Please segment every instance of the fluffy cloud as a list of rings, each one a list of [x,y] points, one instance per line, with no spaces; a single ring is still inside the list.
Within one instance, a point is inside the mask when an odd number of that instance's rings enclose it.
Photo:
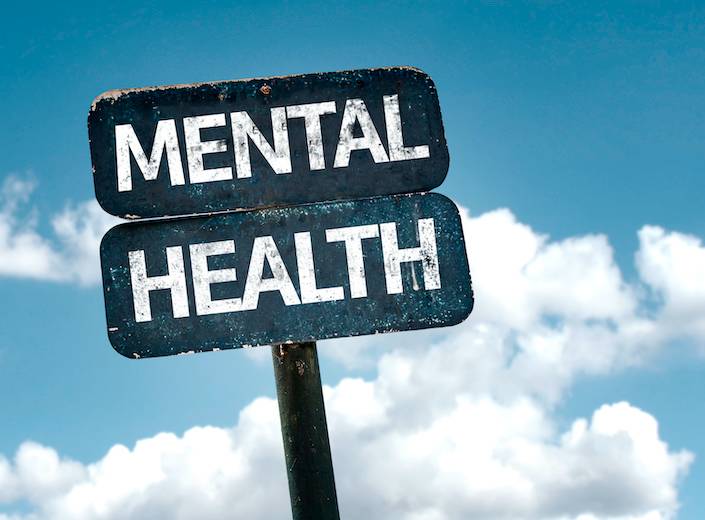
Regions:
[[[519,222],[509,210],[498,210],[473,218],[462,212],[478,305],[469,321],[451,329],[322,343],[321,352],[353,365],[360,362],[375,369],[373,378],[347,378],[324,390],[343,518],[397,518],[403,520],[517,519],[590,520],[667,520],[675,517],[678,507],[678,486],[694,457],[686,451],[673,452],[659,435],[657,419],[625,402],[602,406],[588,418],[577,418],[568,428],[561,428],[554,409],[576,377],[609,373],[643,361],[684,332],[697,340],[705,338],[700,316],[705,315],[705,288],[698,285],[705,277],[705,247],[695,238],[649,226],[641,229],[637,265],[641,280],[633,285],[624,281],[606,236],[592,235],[554,241]],[[13,460],[0,457],[0,504],[29,503],[31,511],[0,515],[0,520],[217,519],[236,511],[243,519],[287,518],[289,511],[282,447],[275,400],[260,397],[243,410],[234,428],[196,427],[179,436],[167,432],[140,441],[133,447],[113,446],[101,460],[86,465],[61,458],[54,450],[31,443],[22,444]],[[83,204],[52,220],[57,247],[38,236],[32,223],[21,226],[11,217],[6,243],[19,244],[23,232],[53,262],[82,264],[69,279],[89,283],[76,272],[89,272],[101,227],[98,208]],[[16,202],[26,200],[28,189],[11,188]],[[16,215],[16,204],[4,213]]]
[[[501,209],[471,219],[464,211],[464,226],[469,244],[469,255],[478,303],[478,319],[499,322],[520,330],[533,326],[538,319],[553,315],[572,320],[597,319],[620,319],[634,312],[636,302],[634,292],[623,282],[619,268],[615,264],[612,250],[605,235],[593,235],[571,238],[558,242],[550,242],[547,236],[539,234],[517,220],[509,210]]]
[[[659,437],[655,418],[625,403],[601,407],[588,419],[577,419],[568,430],[560,434],[544,408],[528,398],[501,404],[490,398],[460,393],[446,411],[438,411],[424,420],[403,418],[414,415],[411,403],[390,399],[389,392],[400,391],[395,376],[382,374],[373,382],[347,378],[326,392],[342,518],[395,518],[406,520],[514,519],[671,518],[677,508],[676,486],[692,459],[687,452],[672,453]],[[59,459],[54,451],[34,445],[22,445],[14,463],[0,461],[0,482],[16,499],[19,493],[37,506],[33,515],[21,519],[83,520],[144,519],[159,518],[216,520],[237,510],[240,517],[251,519],[288,518],[288,500],[276,402],[262,397],[243,410],[235,428],[193,428],[180,437],[164,433],[138,442],[132,449],[116,445],[98,462],[85,466]]]
[[[104,232],[118,221],[101,210],[96,202],[90,201],[66,208],[51,219],[53,238],[45,238],[38,230],[38,217],[35,211],[25,209],[36,184],[32,180],[11,176],[5,179],[0,186],[0,276],[66,282],[76,282],[84,285],[96,283],[99,279],[98,246]]]
[[[705,259],[705,248],[697,238],[648,226],[639,231],[640,245],[636,258],[641,279],[633,283],[625,283],[606,235],[589,235],[553,241],[522,223],[506,208],[473,217],[461,209],[476,300],[475,308],[469,320],[451,331],[426,331],[404,336],[405,353],[415,350],[427,351],[429,343],[442,343],[446,346],[438,353],[439,360],[429,357],[427,373],[435,375],[446,354],[458,360],[457,364],[442,368],[445,381],[453,380],[456,387],[461,379],[478,391],[491,392],[499,396],[528,394],[550,403],[558,402],[577,376],[604,374],[646,362],[672,341],[686,336],[705,343]],[[323,350],[324,354],[352,369],[374,366],[379,352],[388,352],[399,344],[399,336],[374,337],[336,340],[342,347]]]
[[[645,226],[639,232],[640,248],[636,256],[637,266],[641,277],[661,302],[659,317],[661,325],[669,330],[679,330],[683,333],[700,338],[705,338],[705,247],[699,238],[676,232],[669,232],[657,226]]]

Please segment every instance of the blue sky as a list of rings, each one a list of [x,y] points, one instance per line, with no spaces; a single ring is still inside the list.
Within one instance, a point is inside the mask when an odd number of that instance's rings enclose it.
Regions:
[[[507,207],[519,221],[557,244],[567,238],[605,234],[625,282],[637,290],[640,312],[654,316],[672,293],[653,294],[633,258],[641,246],[637,233],[646,224],[694,237],[705,237],[703,212],[705,111],[705,7],[696,2],[601,2],[349,3],[242,3],[224,7],[212,2],[155,4],[120,2],[106,6],[50,4],[8,8],[0,23],[0,94],[2,106],[0,182],[13,177],[37,184],[18,214],[20,223],[59,248],[51,217],[76,210],[93,195],[86,125],[87,110],[94,96],[108,89],[407,64],[427,71],[437,84],[451,158],[450,173],[440,189],[476,216]],[[181,433],[195,425],[233,426],[241,410],[259,396],[275,395],[269,360],[241,351],[132,362],[113,353],[106,338],[100,286],[78,274],[28,276],[0,267],[0,454],[11,460],[19,446],[29,438],[83,464],[97,461],[117,442],[130,446],[161,431]],[[541,408],[561,432],[607,403],[626,401],[658,420],[660,437],[674,452],[685,448],[696,456],[684,480],[678,482],[679,518],[694,519],[705,516],[705,502],[698,490],[705,486],[703,396],[705,389],[705,337],[695,333],[662,341],[659,347],[632,345],[629,361],[600,369],[580,371],[560,386],[559,397],[543,399]],[[370,361],[353,366],[337,352],[357,342],[326,342],[321,345],[324,381],[335,388],[344,377],[378,378],[380,357],[407,342],[436,341],[436,336],[413,333],[386,337],[376,353],[374,342],[363,342],[359,353]],[[703,266],[692,265],[692,300],[703,309]],[[0,515],[25,510],[28,497],[4,503],[0,492]],[[548,309],[544,323],[570,319]],[[76,260],[57,264],[61,270],[83,265]],[[610,308],[612,293],[594,296]],[[683,324],[673,311],[663,323]],[[512,242],[498,251],[512,256]]]

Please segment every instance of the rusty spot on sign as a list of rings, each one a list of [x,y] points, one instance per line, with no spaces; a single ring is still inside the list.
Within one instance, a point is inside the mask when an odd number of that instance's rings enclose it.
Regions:
[[[304,362],[300,360],[297,360],[295,364],[296,364],[298,374],[300,375],[298,376],[303,376],[305,372],[305,367],[306,367]]]

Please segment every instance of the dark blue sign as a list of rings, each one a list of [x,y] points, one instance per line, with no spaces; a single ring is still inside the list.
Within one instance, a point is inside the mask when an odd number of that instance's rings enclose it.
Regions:
[[[431,78],[420,70],[406,67],[315,74],[105,92],[95,100],[87,118],[97,200],[108,213],[127,218],[170,216],[287,205],[403,193],[428,191],[440,185],[448,172],[449,159],[437,94]]]
[[[431,193],[370,198],[186,218],[128,223],[111,229],[100,244],[109,339],[116,350],[127,357],[146,357],[287,342],[294,342],[453,325],[467,318],[473,306],[473,297],[460,218],[456,206],[444,196]]]

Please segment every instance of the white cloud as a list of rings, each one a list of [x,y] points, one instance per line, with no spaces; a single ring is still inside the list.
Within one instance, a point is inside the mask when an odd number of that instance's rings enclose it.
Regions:
[[[30,213],[21,218],[17,214],[21,206],[27,202],[31,193],[35,187],[33,182],[24,180],[14,177],[10,177],[5,180],[0,188],[0,275],[49,279],[54,280],[58,279],[58,266],[60,262],[57,253],[52,248],[36,231],[36,215]]]
[[[94,200],[67,207],[60,213],[51,217],[51,225],[54,235],[51,239],[42,236],[38,229],[38,212],[25,208],[36,186],[35,182],[14,176],[8,176],[0,186],[0,276],[64,282],[76,282],[84,285],[96,283],[100,280],[98,248],[102,234],[118,220],[104,213]]]
[[[645,226],[639,232],[640,248],[636,256],[637,266],[642,278],[661,300],[662,306],[659,316],[660,326],[670,330],[679,330],[683,333],[705,339],[705,247],[699,238],[676,232],[668,232],[662,228],[654,226]]]
[[[73,484],[86,476],[85,472],[81,464],[71,461],[61,460],[56,451],[32,442],[25,442],[17,452],[12,467],[7,460],[0,458],[0,502],[10,502],[19,498],[23,498],[35,502],[41,502],[61,493],[68,491]]]
[[[499,209],[471,219],[463,209],[464,225],[472,274],[477,295],[479,319],[502,323],[518,329],[529,327],[544,315],[559,315],[567,319],[618,319],[633,312],[636,302],[633,292],[623,281],[619,269],[614,262],[613,253],[606,237],[602,235],[591,235],[566,239],[560,242],[549,242],[548,237],[537,233],[524,224],[518,222],[508,209]]]
[[[336,347],[325,345],[321,353],[353,369],[373,366],[381,354],[387,353],[403,341],[405,352],[416,350],[428,351],[428,344],[434,342],[460,346],[456,349],[448,345],[437,354],[440,360],[446,355],[454,356],[458,363],[444,368],[444,382],[464,380],[479,391],[491,391],[496,395],[532,395],[548,402],[557,402],[577,376],[604,374],[646,362],[673,340],[688,334],[699,341],[705,341],[705,260],[705,249],[695,237],[666,232],[647,226],[640,231],[641,245],[636,257],[642,280],[632,284],[625,282],[606,236],[590,235],[553,241],[522,223],[506,208],[473,217],[461,208],[476,301],[470,320],[450,331],[440,330],[382,337],[377,336],[335,341]],[[429,357],[427,374],[434,374],[440,369],[438,360]],[[650,293],[660,296],[654,303]]]
[[[166,432],[140,441],[131,449],[121,445],[113,446],[103,458],[94,464],[80,467],[80,472],[69,470],[54,472],[60,482],[70,484],[61,488],[54,483],[55,494],[32,498],[27,494],[21,495],[37,506],[37,519],[65,520],[112,519],[218,519],[230,516],[236,510],[240,518],[286,518],[289,507],[286,494],[286,478],[283,466],[283,450],[277,422],[276,403],[269,399],[257,399],[241,412],[239,423],[234,429],[207,427],[192,428],[181,437]],[[9,478],[22,481],[21,475],[29,472],[42,473],[42,468],[52,464],[37,458],[37,468],[28,469],[18,453]],[[62,461],[59,466],[75,468],[76,462]]]
[[[601,407],[590,420],[579,419],[562,435],[541,405],[527,398],[501,404],[490,398],[460,393],[448,409],[421,420],[404,420],[414,403],[386,399],[390,388],[399,393],[398,382],[382,374],[374,381],[346,379],[326,392],[342,517],[414,520],[508,519],[649,518],[672,518],[677,508],[676,486],[692,459],[687,452],[672,452],[659,437],[655,418],[625,403]],[[261,397],[242,411],[238,425],[232,429],[195,427],[180,437],[164,433],[138,442],[133,449],[115,445],[100,461],[84,467],[68,461],[57,462],[55,452],[46,449],[30,459],[18,457],[9,468],[10,480],[42,483],[40,487],[25,486],[23,497],[35,504],[37,520],[102,520],[161,518],[215,520],[237,511],[239,517],[253,519],[288,518],[288,500],[276,402]]]
[[[637,284],[625,283],[606,237],[597,234],[555,241],[519,222],[509,210],[497,210],[472,219],[463,211],[477,305],[469,321],[455,328],[331,342],[321,345],[321,352],[351,365],[376,368],[374,378],[346,378],[325,391],[343,517],[412,520],[508,519],[603,520],[667,520],[675,517],[678,507],[678,486],[693,458],[688,452],[670,450],[659,434],[656,418],[626,403],[606,405],[561,431],[554,408],[577,377],[609,373],[646,360],[685,330],[692,338],[705,339],[700,317],[705,309],[705,287],[701,287],[704,249],[696,238],[651,227],[641,229],[637,265],[642,280]],[[138,442],[133,448],[116,445],[99,461],[86,465],[61,459],[53,450],[32,444],[22,444],[13,462],[0,457],[0,504],[28,500],[34,512],[16,515],[18,520],[217,519],[233,511],[248,519],[287,518],[289,509],[276,402],[261,397],[244,409],[235,428],[195,427],[181,436],[165,433]],[[86,202],[53,219],[54,241],[40,238],[32,221],[21,226],[15,214],[30,190],[21,184],[7,189],[13,194],[0,222],[10,222],[0,244],[18,244],[23,233],[45,253],[46,265],[78,265],[65,280],[91,283],[90,268],[102,228],[99,208]],[[54,272],[40,264],[33,272]]]

